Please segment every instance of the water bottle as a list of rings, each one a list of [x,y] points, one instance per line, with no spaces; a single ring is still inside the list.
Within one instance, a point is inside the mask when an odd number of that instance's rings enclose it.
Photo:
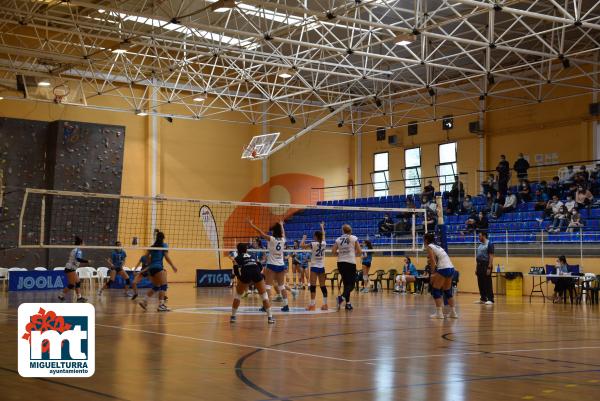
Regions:
[[[498,263],[496,272],[499,273],[500,273],[501,269],[500,271],[500,266]]]

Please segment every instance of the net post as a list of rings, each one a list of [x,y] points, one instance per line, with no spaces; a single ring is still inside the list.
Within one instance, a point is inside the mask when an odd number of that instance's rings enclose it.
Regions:
[[[40,222],[40,246],[41,248],[44,244],[45,230],[45,209],[46,197],[47,196],[43,195],[41,201]]]
[[[416,213],[412,213],[412,224],[411,226],[412,236],[413,250],[417,249],[416,232]],[[426,225],[426,216],[424,221],[425,225],[425,231],[427,230]]]
[[[27,188],[24,195],[21,208],[19,220],[19,227],[18,231],[19,235],[18,242],[18,246],[21,247],[23,246],[22,241],[23,221],[25,212],[25,208],[26,206],[29,193],[29,188]]]

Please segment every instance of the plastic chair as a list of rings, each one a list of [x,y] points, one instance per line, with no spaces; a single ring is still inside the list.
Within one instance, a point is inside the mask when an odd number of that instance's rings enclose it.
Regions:
[[[326,274],[326,281],[330,281],[332,290],[334,289],[334,283],[337,283],[338,285],[338,290],[340,289],[341,283],[339,279],[339,271],[340,270],[336,269],[331,272]]]
[[[87,281],[92,291],[94,287],[92,270],[88,267],[81,267],[76,269],[76,274],[78,275],[79,279],[85,283]]]
[[[395,284],[395,278],[397,275],[398,274],[397,269],[390,269],[387,273],[387,277],[384,277],[383,280],[386,281],[386,289],[389,290],[390,290],[390,282],[391,284],[392,289],[393,288]]]
[[[5,289],[8,281],[8,269],[6,268],[0,268],[0,280],[2,283],[4,289]]]
[[[105,267],[99,267],[96,269],[97,273],[97,280],[99,285],[103,285],[104,284],[104,280],[108,277],[108,273],[110,270],[109,268]]]
[[[37,271],[47,271],[46,267],[35,267],[34,270]]]
[[[56,267],[52,270],[57,271],[64,271],[65,269],[65,267]]]

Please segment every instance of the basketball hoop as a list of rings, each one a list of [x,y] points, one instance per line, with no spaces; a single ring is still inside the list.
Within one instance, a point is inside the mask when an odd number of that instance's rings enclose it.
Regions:
[[[54,99],[54,103],[58,104],[62,103],[64,98],[69,94],[70,90],[68,86],[64,84],[62,84],[57,86],[53,88]]]
[[[269,153],[280,133],[274,133],[272,134],[268,134],[256,136],[252,138],[251,142],[247,145],[242,147],[242,159],[255,160],[266,159],[269,155]]]

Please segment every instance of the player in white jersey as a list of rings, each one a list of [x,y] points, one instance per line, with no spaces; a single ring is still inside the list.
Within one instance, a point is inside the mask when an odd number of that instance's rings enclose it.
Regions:
[[[452,281],[455,271],[453,264],[445,250],[441,247],[435,244],[435,235],[427,232],[424,236],[424,243],[427,250],[427,256],[429,265],[432,269],[432,273],[430,279],[431,291],[436,307],[436,311],[430,318],[443,319],[446,317],[443,312],[443,297],[445,296],[451,309],[450,313],[447,317],[454,318],[459,318],[456,312],[452,289]]]
[[[79,267],[81,263],[91,263],[91,261],[83,259],[83,253],[79,246],[83,245],[83,241],[80,237],[75,237],[74,243],[77,247],[72,250],[69,255],[68,261],[65,266],[64,272],[67,279],[68,284],[58,296],[60,301],[65,301],[65,296],[69,291],[74,290],[77,296],[77,302],[87,302],[86,298],[82,297],[80,287],[80,281],[76,271]]]
[[[275,223],[271,229],[272,236],[265,233],[250,220],[249,221],[250,225],[261,237],[267,241],[267,265],[266,272],[267,290],[268,292],[273,282],[276,282],[279,290],[281,294],[284,305],[281,309],[282,312],[289,312],[288,297],[285,285],[286,265],[284,260],[285,238],[285,232],[283,222]]]
[[[306,310],[313,311],[316,309],[316,283],[318,279],[323,296],[323,303],[320,310],[328,310],[327,297],[327,292],[324,260],[326,247],[324,222],[321,222],[320,226],[322,230],[314,232],[314,240],[310,244],[306,244],[306,235],[303,236],[300,246],[303,249],[310,249],[311,251],[310,286],[309,285],[311,301]]]
[[[350,297],[351,293],[354,288],[357,271],[356,270],[356,257],[362,255],[362,251],[357,237],[352,234],[352,229],[350,225],[344,224],[342,228],[343,235],[338,238],[333,246],[332,251],[333,255],[338,257],[337,266],[341,276],[344,287],[343,295],[337,297],[337,309],[340,310],[342,303],[346,301],[345,310],[352,310],[353,308],[350,302]]]

